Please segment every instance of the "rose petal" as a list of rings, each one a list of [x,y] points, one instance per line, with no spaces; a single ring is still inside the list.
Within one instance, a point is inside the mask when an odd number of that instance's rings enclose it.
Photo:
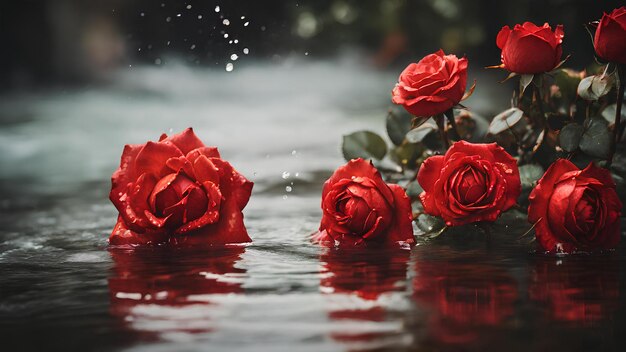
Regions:
[[[169,169],[166,165],[168,159],[183,156],[180,150],[172,144],[160,142],[157,143],[153,142],[147,142],[143,148],[138,154],[135,161],[135,170],[136,174],[148,173],[160,178],[170,173]]]
[[[204,143],[196,136],[191,127],[186,129],[182,132],[163,139],[164,142],[170,142],[174,144],[184,155],[195,149],[205,147]]]

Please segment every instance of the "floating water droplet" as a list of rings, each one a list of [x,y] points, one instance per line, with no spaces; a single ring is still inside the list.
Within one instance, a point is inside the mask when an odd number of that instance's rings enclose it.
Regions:
[[[194,50],[196,46],[195,44],[192,44],[190,47],[191,50]]]
[[[225,19],[221,22],[226,26],[228,26],[230,23],[231,22],[227,19]]]
[[[309,55],[309,52],[305,52],[304,55],[307,56]]]
[[[177,13],[177,17],[181,17],[181,16],[180,12],[178,15]]]
[[[285,194],[282,198],[283,200],[287,200],[288,198],[287,194],[286,196]]]
[[[292,192],[292,187],[290,186],[286,186],[285,188],[286,192]]]
[[[166,17],[166,22],[170,22],[171,21],[171,17],[167,16],[169,17]]]
[[[286,171],[285,170],[282,174],[282,178],[284,179],[288,179],[290,177],[290,173]]]
[[[249,25],[249,21],[248,21],[243,24],[245,28],[246,27]]]
[[[299,177],[299,172],[296,172],[294,176],[297,177]]]
[[[229,63],[226,64],[226,71],[229,72],[233,71],[234,67],[234,65],[233,64],[229,62]]]
[[[297,153],[297,151],[296,150],[292,150],[291,155],[296,155]]]
[[[187,5],[186,7],[188,10],[192,8],[192,5]]]
[[[198,15],[197,17],[198,19],[202,19],[203,16],[202,15]]]
[[[227,34],[226,32],[224,35],[224,38],[228,38],[229,36],[228,32]]]
[[[156,58],[154,62],[156,65],[160,65],[162,62],[160,58]]]
[[[215,12],[220,12],[220,6],[216,6],[215,8]]]
[[[142,11],[140,14],[141,17],[144,17],[145,15],[144,11],[143,13]]]
[[[235,39],[234,42],[235,44],[239,42],[238,39]]]
[[[241,20],[244,20],[245,18],[245,16],[241,16]]]
[[[242,50],[245,55],[249,54],[249,49],[247,48],[245,48]]]
[[[236,54],[232,54],[230,57],[231,60],[236,61],[238,59],[238,55]]]

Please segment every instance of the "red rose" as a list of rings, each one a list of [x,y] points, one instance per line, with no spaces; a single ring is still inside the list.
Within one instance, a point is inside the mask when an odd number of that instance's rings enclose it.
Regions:
[[[118,221],[109,239],[110,245],[121,245],[156,244],[165,243],[218,245],[230,243],[242,243],[251,241],[244,226],[242,210],[248,202],[253,184],[240,174],[227,162],[221,159],[216,147],[206,147],[189,128],[179,134],[168,137],[164,133],[158,142],[148,142],[142,145],[126,145],[122,154],[120,166],[112,175],[112,188],[109,197],[119,212]]]
[[[578,250],[586,251],[598,249],[611,249],[616,247],[620,239],[620,217],[622,205],[615,190],[616,186],[608,170],[597,167],[591,163],[582,171],[568,160],[560,159],[551,165],[530,194],[529,199],[528,220],[532,223],[536,223],[535,229],[537,241],[545,250],[551,252],[570,252]]]
[[[428,55],[418,62],[409,64],[400,75],[399,80],[392,92],[392,102],[403,106],[410,113],[415,116],[422,117],[434,116],[445,112],[461,101],[466,88],[468,62],[466,58],[459,59],[454,55],[446,55],[440,49],[437,53]]]
[[[359,158],[351,161],[336,170],[332,176],[325,182],[322,194],[322,206],[323,214],[318,234],[314,237],[314,241],[330,244],[337,242],[341,244],[360,244],[370,242],[392,244],[402,241],[413,243],[412,214],[410,201],[403,189],[397,185],[385,183],[380,174],[371,163]]]
[[[489,144],[475,144],[462,141],[453,144],[444,156],[433,156],[425,160],[418,172],[417,180],[424,190],[419,196],[427,214],[442,217],[448,226],[454,226],[481,221],[495,221],[501,213],[509,209],[515,204],[521,192],[521,186],[519,172],[515,159],[495,143]]]
[[[526,22],[522,25],[516,24],[512,31],[508,26],[504,26],[497,35],[496,44],[502,50],[501,57],[503,67],[509,71],[521,74],[533,74],[547,72],[552,70],[560,63],[562,54],[562,49],[561,45],[564,34],[562,25],[558,25],[554,32],[546,22],[541,28],[530,22]]]
[[[594,48],[598,56],[606,61],[623,64],[626,64],[626,7],[622,6],[609,14],[604,13],[596,30],[594,38]]]

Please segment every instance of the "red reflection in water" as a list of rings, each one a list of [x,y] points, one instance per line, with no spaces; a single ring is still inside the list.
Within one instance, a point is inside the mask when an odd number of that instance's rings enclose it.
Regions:
[[[245,249],[241,247],[229,247],[205,251],[164,249],[111,250],[110,254],[114,262],[112,274],[108,280],[111,304],[110,311],[113,316],[123,319],[125,326],[133,330],[158,334],[164,332],[177,332],[194,333],[211,331],[211,323],[208,319],[208,315],[196,308],[210,306],[210,295],[242,292],[241,277],[246,270],[234,267]]]
[[[324,277],[321,282],[322,291],[330,295],[352,295],[360,298],[361,303],[347,309],[330,310],[329,317],[335,321],[348,321],[381,322],[387,320],[387,309],[377,301],[381,295],[392,292],[404,292],[406,287],[407,263],[410,255],[410,251],[394,249],[393,250],[369,248],[345,248],[341,249],[330,249],[319,258],[324,264]],[[333,339],[344,342],[364,342],[371,341],[389,334],[389,332],[371,331],[367,332],[359,331],[346,331],[336,331],[330,334]]]
[[[611,317],[612,313],[619,307],[619,265],[618,261],[610,257],[569,257],[560,259],[550,258],[538,258],[531,274],[529,292],[531,300],[541,304],[547,309],[548,318],[560,321],[588,325]]]
[[[445,344],[462,344],[477,341],[482,328],[497,326],[504,323],[506,319],[514,315],[514,304],[518,297],[517,284],[507,271],[495,267],[479,264],[452,262],[416,262],[416,276],[413,282],[414,296],[419,304],[428,308],[431,314],[427,323],[431,337]]]

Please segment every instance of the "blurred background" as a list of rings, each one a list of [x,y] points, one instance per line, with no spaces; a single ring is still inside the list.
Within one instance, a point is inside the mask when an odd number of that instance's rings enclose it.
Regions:
[[[566,34],[563,53],[572,54],[569,65],[584,68],[592,59],[589,37],[581,24],[600,18],[603,11],[620,6],[620,1],[546,0],[501,1],[493,0],[463,1],[459,0],[394,0],[372,1],[342,0],[290,1],[134,0],[25,0],[1,3],[0,8],[0,22],[3,53],[0,57],[1,90],[29,89],[52,84],[83,84],[107,81],[112,70],[139,65],[167,66],[174,58],[188,65],[225,68],[227,63],[246,65],[252,60],[268,60],[279,62],[292,55],[305,55],[312,59],[333,58],[357,49],[359,59],[377,68],[400,67],[440,48],[447,52],[468,56],[474,69],[499,63],[499,54],[494,38],[503,24],[513,25],[527,20],[537,23],[564,24]],[[230,59],[234,53],[239,59]]]

